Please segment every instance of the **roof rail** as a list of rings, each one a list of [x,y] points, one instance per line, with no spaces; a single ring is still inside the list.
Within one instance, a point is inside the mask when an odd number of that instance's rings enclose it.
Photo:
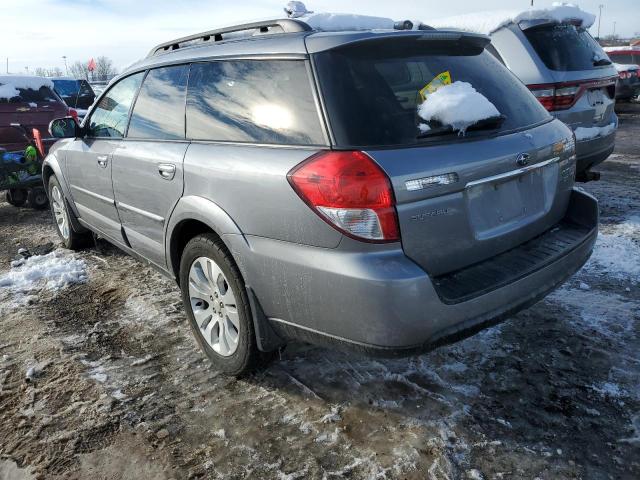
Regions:
[[[176,50],[183,47],[183,44],[190,44],[209,41],[218,42],[223,40],[223,35],[236,32],[256,30],[258,34],[263,34],[268,33],[270,29],[275,27],[280,29],[284,33],[295,33],[311,31],[312,29],[308,24],[303,21],[295,19],[276,19],[256,22],[221,28],[184,37],[160,44],[153,48],[146,58],[166,52]]]

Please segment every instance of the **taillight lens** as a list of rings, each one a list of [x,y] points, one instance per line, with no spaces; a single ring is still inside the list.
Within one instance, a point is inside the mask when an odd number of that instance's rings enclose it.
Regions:
[[[625,79],[630,78],[630,76],[629,72],[623,71],[621,72],[619,72],[619,78],[624,80]]]
[[[69,108],[68,111],[68,115],[72,117],[78,123],[80,123],[78,114],[76,110],[72,108]]]
[[[394,197],[389,179],[379,166],[365,153],[358,151],[323,151],[311,157],[292,169],[288,175],[288,180],[298,195],[325,221],[343,233],[359,240],[378,243],[398,241],[400,237]]]
[[[546,86],[542,87],[534,86],[529,86],[530,89],[543,106],[549,111],[563,110],[571,107],[576,102],[576,96],[579,92],[581,88],[577,85],[567,86],[560,84],[556,86]]]

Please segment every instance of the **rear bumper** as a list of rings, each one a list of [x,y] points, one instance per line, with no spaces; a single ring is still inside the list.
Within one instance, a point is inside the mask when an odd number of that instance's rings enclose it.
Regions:
[[[565,222],[578,225],[581,233],[563,246],[556,245],[556,254],[544,258],[532,269],[530,264],[521,274],[492,286],[486,284],[473,295],[467,295],[459,301],[444,298],[442,288],[397,247],[369,252],[320,249],[255,238],[249,238],[254,257],[244,265],[245,274],[274,330],[283,338],[300,339],[318,344],[342,345],[369,353],[391,356],[404,355],[426,350],[467,336],[487,326],[501,321],[541,299],[582,267],[591,254],[597,235],[598,213],[597,201],[588,194],[574,189]],[[525,244],[514,250],[531,248]],[[553,229],[541,236],[552,234]]]
[[[614,152],[615,144],[616,130],[608,135],[584,141],[576,142],[576,151],[577,161],[576,172],[580,173],[592,168],[605,160]]]

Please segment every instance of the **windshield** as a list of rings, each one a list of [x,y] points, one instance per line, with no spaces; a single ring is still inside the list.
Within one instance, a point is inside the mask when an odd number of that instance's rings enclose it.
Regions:
[[[16,88],[8,84],[5,88],[5,90],[10,93],[0,95],[0,103],[30,103],[53,102],[57,102],[58,100],[55,94],[47,87],[40,87],[38,90],[21,88]],[[0,88],[4,85],[0,83]]]
[[[76,95],[78,94],[80,87],[79,82],[75,80],[54,80],[55,89],[61,96],[66,97]]]
[[[405,146],[443,140],[441,136],[426,133],[425,120],[418,115],[427,87],[446,77],[447,82],[466,82],[496,107],[499,117],[468,130],[463,136],[444,127],[440,132],[452,134],[445,140],[454,142],[464,138],[480,137],[523,128],[546,121],[550,118],[548,113],[517,78],[490,54],[475,47],[467,48],[459,44],[443,45],[418,40],[414,37],[381,42],[367,42],[315,54],[314,60],[336,145],[344,147]]]
[[[524,30],[525,35],[547,68],[557,71],[572,71],[591,70],[601,67],[605,67],[611,64],[607,56],[595,39],[585,30],[569,24],[555,24],[531,28]]]

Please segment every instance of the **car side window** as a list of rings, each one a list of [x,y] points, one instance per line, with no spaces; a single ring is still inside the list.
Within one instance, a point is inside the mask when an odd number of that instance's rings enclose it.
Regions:
[[[147,74],[135,103],[126,137],[148,139],[185,139],[185,99],[189,69],[188,65],[180,65],[154,69]]]
[[[300,60],[226,60],[192,64],[187,95],[187,139],[276,144],[317,145],[325,143],[319,116],[305,62]]]
[[[123,138],[128,121],[129,111],[134,98],[143,78],[144,72],[140,72],[125,78],[121,80],[111,88],[96,106],[89,120],[87,131],[87,137]]]

